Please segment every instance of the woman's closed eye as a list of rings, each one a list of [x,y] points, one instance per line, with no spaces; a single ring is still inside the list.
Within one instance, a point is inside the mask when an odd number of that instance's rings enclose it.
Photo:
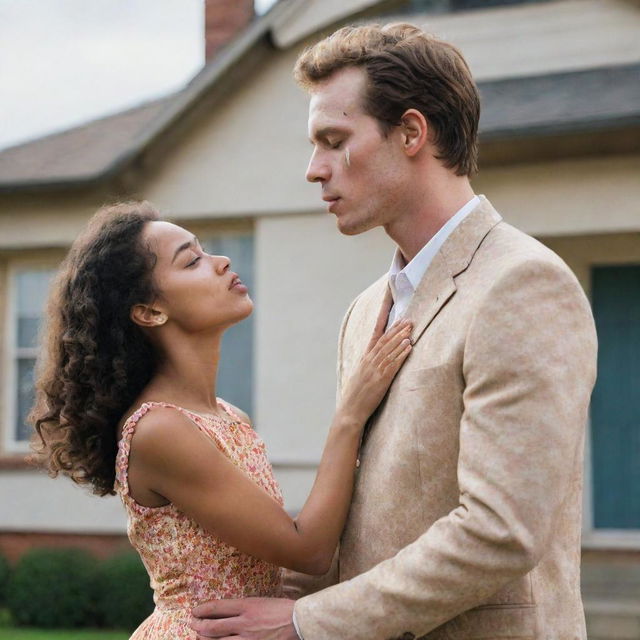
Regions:
[[[187,268],[195,266],[201,259],[201,256],[195,256],[186,266]]]

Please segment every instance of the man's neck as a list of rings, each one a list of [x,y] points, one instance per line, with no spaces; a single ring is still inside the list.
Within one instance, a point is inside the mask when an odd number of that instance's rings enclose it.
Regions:
[[[437,189],[422,191],[414,202],[409,202],[406,211],[395,219],[390,224],[385,226],[385,231],[398,246],[406,263],[410,262],[415,256],[456,212],[475,196],[467,177],[456,177]]]

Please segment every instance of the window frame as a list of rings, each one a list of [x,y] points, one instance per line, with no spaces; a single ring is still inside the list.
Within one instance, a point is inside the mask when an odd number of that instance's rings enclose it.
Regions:
[[[37,359],[40,350],[39,346],[28,348],[17,346],[17,296],[16,277],[19,272],[27,270],[44,270],[56,272],[59,267],[60,261],[53,258],[41,257],[17,257],[8,260],[6,271],[6,289],[4,327],[4,374],[3,415],[4,427],[2,437],[2,453],[6,455],[16,455],[25,454],[31,452],[29,440],[17,440],[15,430],[15,423],[17,412],[16,396],[18,371],[17,362],[20,357]]]
[[[640,529],[616,529],[596,528],[594,521],[594,491],[591,429],[592,425],[590,417],[586,425],[584,464],[583,503],[582,538],[582,548],[587,549],[640,550]],[[589,289],[588,294],[593,309],[593,273],[596,268],[607,267],[640,266],[640,261],[634,259],[621,261],[596,261],[588,263],[589,275]]]
[[[601,267],[640,265],[640,246],[637,241],[637,233],[629,230],[614,232],[604,232],[589,234],[578,232],[574,235],[560,235],[538,236],[538,239],[565,260],[577,277],[592,307],[593,305],[593,292],[592,273],[594,268]],[[631,550],[636,551],[640,550],[640,530],[595,529],[593,517],[593,477],[591,427],[590,413],[586,425],[583,473],[582,546],[586,550],[609,550],[616,551]]]
[[[592,453],[591,440],[591,420],[587,424],[587,429],[585,441],[584,472],[583,503],[582,548],[589,549],[640,550],[640,529],[611,529],[595,528],[594,521],[594,498]]]
[[[198,237],[204,249],[208,252],[210,244],[225,237],[246,236],[251,238],[252,264],[251,279],[254,285],[249,293],[255,304],[257,296],[255,289],[257,279],[256,268],[256,234],[255,227],[243,224],[227,225],[216,228],[205,227],[196,231],[197,225],[184,224],[187,228],[197,232]],[[251,416],[255,415],[256,397],[256,337],[257,323],[254,309],[251,320],[251,363],[250,382],[248,391],[249,399],[249,404],[245,406],[239,406],[243,403],[238,403],[238,408]],[[239,402],[234,399],[230,400],[226,397],[220,395],[223,391],[221,382],[222,376],[222,371],[219,365],[218,372],[218,383],[215,393],[226,401]],[[238,267],[232,261],[231,270],[235,271]],[[242,321],[249,322],[249,318]],[[239,274],[242,278],[242,269]]]

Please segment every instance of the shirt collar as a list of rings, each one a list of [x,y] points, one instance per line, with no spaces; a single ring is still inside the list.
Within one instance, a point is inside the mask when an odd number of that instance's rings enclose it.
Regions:
[[[391,287],[393,293],[396,278],[399,273],[403,273],[406,277],[414,291],[440,248],[447,238],[453,231],[481,201],[477,195],[470,200],[449,219],[406,266],[399,248],[396,249],[388,274]]]

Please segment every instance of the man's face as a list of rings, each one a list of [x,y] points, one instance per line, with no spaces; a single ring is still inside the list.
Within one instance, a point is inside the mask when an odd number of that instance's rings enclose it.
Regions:
[[[327,210],[336,216],[338,228],[343,234],[354,235],[393,221],[400,211],[402,194],[408,181],[406,158],[402,152],[399,135],[395,127],[385,138],[376,119],[364,112],[362,105],[366,80],[365,72],[357,68],[346,68],[335,73],[313,89],[309,109],[309,137],[314,149],[305,175],[308,181],[321,183],[323,200],[327,202]]]

